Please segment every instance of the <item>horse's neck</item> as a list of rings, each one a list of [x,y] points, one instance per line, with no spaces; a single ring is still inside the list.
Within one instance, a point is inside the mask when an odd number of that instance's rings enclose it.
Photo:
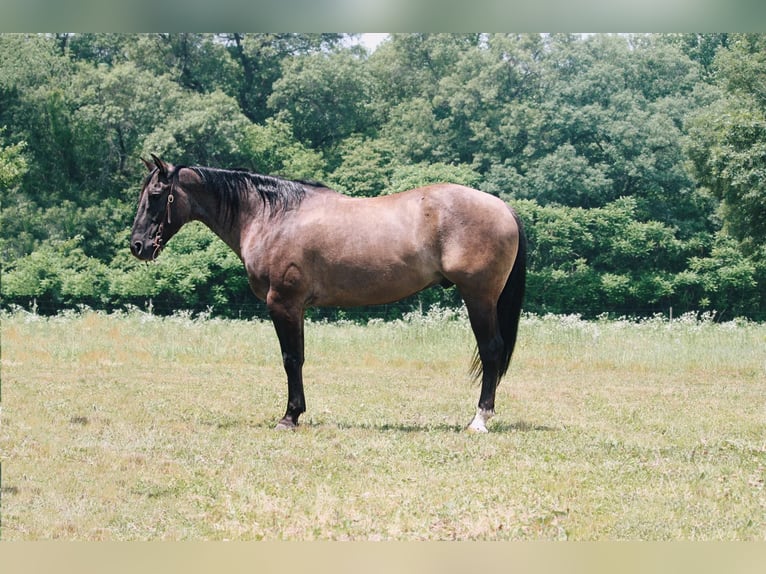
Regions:
[[[236,214],[231,218],[227,220],[226,216],[218,209],[216,200],[212,192],[201,187],[188,191],[191,211],[191,219],[199,221],[205,225],[221,239],[239,256],[241,252],[241,232],[242,226],[241,213]]]

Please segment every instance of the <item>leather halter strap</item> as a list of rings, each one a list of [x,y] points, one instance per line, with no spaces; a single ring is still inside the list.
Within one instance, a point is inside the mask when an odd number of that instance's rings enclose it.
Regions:
[[[162,235],[164,230],[165,221],[169,224],[171,223],[171,207],[174,201],[174,193],[176,184],[175,182],[175,178],[171,178],[171,185],[166,202],[165,215],[160,223],[153,241],[154,250],[153,259],[157,259],[156,258],[163,247]]]

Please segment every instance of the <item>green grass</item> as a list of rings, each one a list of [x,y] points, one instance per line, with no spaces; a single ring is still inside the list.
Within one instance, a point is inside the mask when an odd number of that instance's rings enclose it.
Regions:
[[[286,387],[276,338],[269,323],[175,317],[162,319],[139,313],[111,316],[88,312],[46,319],[20,312],[2,317],[1,535],[3,539],[171,540],[328,540],[618,540],[766,540],[766,326],[749,323],[716,324],[684,317],[670,325],[665,320],[584,322],[575,317],[525,317],[510,374],[498,389],[497,413],[486,436],[462,431],[472,416],[480,389],[466,376],[474,345],[465,318],[431,314],[393,323],[307,325],[306,393],[308,409],[297,432],[276,432],[272,428],[286,407]]]

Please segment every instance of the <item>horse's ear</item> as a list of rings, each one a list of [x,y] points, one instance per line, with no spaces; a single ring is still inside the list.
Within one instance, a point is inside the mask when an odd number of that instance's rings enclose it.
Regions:
[[[155,169],[155,165],[142,157],[140,159],[144,164],[149,172],[153,171]]]
[[[151,156],[156,166],[160,172],[160,174],[164,176],[168,174],[169,170],[169,166],[163,161],[154,154],[152,152]]]

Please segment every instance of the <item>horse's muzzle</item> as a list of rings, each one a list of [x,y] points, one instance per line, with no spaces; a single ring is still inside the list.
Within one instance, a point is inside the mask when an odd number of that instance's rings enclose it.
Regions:
[[[131,251],[133,255],[139,259],[144,260],[148,260],[153,258],[154,248],[150,245],[145,245],[143,241],[139,240],[133,240],[131,243]]]

